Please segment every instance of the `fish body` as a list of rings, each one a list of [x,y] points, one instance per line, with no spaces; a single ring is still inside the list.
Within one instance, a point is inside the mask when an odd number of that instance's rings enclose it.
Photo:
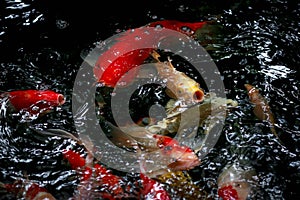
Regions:
[[[264,121],[268,122],[270,126],[271,131],[279,140],[279,137],[275,129],[275,118],[273,113],[266,99],[260,93],[258,89],[253,86],[249,84],[246,84],[244,85],[248,93],[248,94],[250,101],[254,106],[253,111],[256,117],[261,120]]]
[[[42,113],[46,113],[50,111],[55,107],[63,105],[65,102],[65,97],[61,94],[51,90],[17,90],[15,91],[5,92],[1,94],[0,95],[1,98],[7,98],[11,106],[15,112],[20,112],[21,110],[28,111],[29,113],[34,115]]]
[[[255,169],[250,166],[244,166],[239,163],[239,162],[235,162],[231,165],[227,165],[219,176],[217,181],[218,187],[218,195],[224,200],[246,200],[251,192],[252,188],[252,184],[255,176],[256,174]]]
[[[148,24],[141,28],[131,29],[124,32],[120,38],[106,51],[100,56],[95,60],[97,60],[94,67],[94,74],[98,82],[99,82],[106,86],[111,87],[115,87],[117,83],[122,76],[126,74],[128,75],[123,84],[128,84],[134,78],[137,73],[136,67],[144,63],[147,58],[149,58],[150,54],[157,46],[162,38],[157,36],[154,30],[149,32],[145,31],[144,27],[156,27],[160,24],[160,27],[169,29],[177,31],[185,34],[190,37],[196,30],[201,28],[207,22],[197,22],[193,23],[189,22],[183,22],[172,20],[160,20],[162,21],[153,22]]]

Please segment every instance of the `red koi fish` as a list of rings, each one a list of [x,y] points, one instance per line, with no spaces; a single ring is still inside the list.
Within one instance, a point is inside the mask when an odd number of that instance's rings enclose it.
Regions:
[[[64,104],[65,103],[65,99],[63,95],[59,93],[55,92],[51,90],[19,90],[17,91],[5,92],[1,94],[0,95],[1,98],[7,98],[12,108],[15,112],[19,112],[22,110],[29,112],[29,113],[34,115],[48,112],[54,107],[60,106]]]
[[[251,191],[252,187],[251,183],[252,183],[254,179],[252,178],[254,177],[256,173],[254,169],[252,167],[248,166],[241,166],[239,162],[234,162],[234,164],[226,166],[223,170],[223,171],[218,178],[218,195],[224,200],[246,200],[248,197]]]
[[[0,183],[0,185],[3,189],[4,188],[9,192],[17,196],[15,197],[17,198],[21,198],[27,200],[56,200],[56,198],[48,192],[46,188],[40,186],[36,183],[29,182],[27,181],[23,182],[22,180],[19,180],[12,184],[6,184]]]
[[[123,35],[110,49],[105,52],[98,58],[94,68],[94,74],[98,82],[109,87],[115,87],[119,79],[126,74],[130,74],[126,77],[124,85],[128,84],[127,82],[134,78],[137,73],[136,67],[144,63],[146,59],[150,56],[151,51],[155,49],[161,38],[157,38],[157,34],[153,33],[148,33],[143,29],[135,29],[133,30],[129,30],[123,34]],[[183,22],[172,20],[164,20],[150,23],[145,27],[155,27],[159,25],[163,26],[165,28],[175,30],[190,36],[198,29],[202,28],[206,22],[197,22],[193,23],[189,22]],[[145,48],[148,44],[149,47]]]

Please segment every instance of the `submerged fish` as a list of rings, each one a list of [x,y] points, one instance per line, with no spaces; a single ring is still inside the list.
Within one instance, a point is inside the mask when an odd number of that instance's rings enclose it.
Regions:
[[[224,200],[246,200],[249,196],[251,192],[253,183],[256,175],[256,172],[254,168],[248,165],[245,165],[238,160],[236,160],[232,164],[225,166],[225,167],[222,172],[219,176],[217,181],[218,187],[218,195]]]
[[[0,97],[7,100],[10,105],[9,107],[14,111],[16,112],[25,111],[32,115],[44,114],[50,111],[55,107],[63,105],[65,102],[65,97],[61,94],[51,90],[15,90],[17,91],[4,92],[0,94]]]
[[[174,105],[175,101],[171,100],[167,105],[168,112],[167,117],[162,120],[157,122],[156,124],[152,124],[145,127],[149,132],[158,134],[163,135],[174,134],[180,132],[180,126],[184,127],[184,123],[189,123],[197,118],[199,127],[203,127],[207,121],[209,125],[208,129],[206,129],[205,133],[208,133],[215,124],[212,119],[212,115],[217,116],[220,114],[222,114],[230,108],[235,108],[238,104],[237,102],[231,99],[227,99],[218,97],[213,93],[209,93],[205,95],[204,100],[201,104],[197,104],[193,106],[191,106],[186,109],[182,111],[174,111]],[[200,114],[198,116],[186,114],[184,114],[189,112],[196,113]],[[180,121],[183,115],[186,117],[184,121]]]
[[[131,149],[139,149],[142,156],[145,160],[152,160],[153,164],[152,166],[150,165],[144,166],[146,170],[162,169],[162,173],[166,170],[171,170],[175,171],[180,170],[188,170],[200,165],[200,160],[197,156],[192,149],[187,146],[179,144],[179,142],[172,138],[168,136],[164,136],[150,133],[143,127],[133,126],[123,126],[119,128],[115,126],[109,122],[106,122],[110,128],[110,133],[112,142],[117,145],[121,147],[125,147]],[[135,146],[129,146],[133,144]],[[155,172],[153,176],[156,176]]]
[[[22,181],[24,180],[18,180],[11,184],[8,184],[0,183],[0,187],[5,189],[7,192],[11,193],[16,196],[15,197],[19,199],[32,200],[56,200],[56,199],[53,195],[48,192],[46,188],[39,186],[37,183],[28,181],[28,180]]]
[[[275,118],[273,113],[267,101],[260,93],[258,89],[253,86],[249,84],[245,84],[244,86],[248,92],[248,95],[250,99],[250,101],[254,106],[253,111],[256,117],[261,120],[266,122],[269,123],[271,131],[279,140],[280,142],[280,139],[275,129]]]

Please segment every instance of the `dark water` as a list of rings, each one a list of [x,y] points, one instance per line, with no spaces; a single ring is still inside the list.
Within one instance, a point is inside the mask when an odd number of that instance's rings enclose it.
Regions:
[[[74,1],[7,1],[1,2],[0,35],[1,54],[0,73],[0,90],[7,91],[23,89],[51,89],[66,95],[66,104],[41,118],[30,122],[22,122],[18,116],[11,116],[7,119],[2,119],[1,128],[0,181],[6,183],[12,182],[27,175],[30,180],[36,181],[47,188],[57,199],[67,199],[72,196],[76,183],[75,173],[62,161],[61,150],[71,145],[71,140],[37,136],[28,129],[28,125],[43,128],[60,128],[71,132],[75,131],[72,115],[71,100],[73,84],[78,70],[82,62],[80,54],[92,47],[95,43],[123,30],[139,27],[153,21],[161,19],[175,19],[183,21],[199,21],[215,19],[222,28],[211,42],[215,48],[209,52],[223,76],[228,97],[239,101],[239,106],[228,115],[224,129],[218,143],[203,160],[200,166],[190,171],[195,183],[201,187],[213,198],[218,199],[216,184],[216,180],[220,172],[227,162],[241,155],[250,158],[250,162],[257,171],[257,185],[250,199],[300,199],[300,114],[299,92],[300,84],[299,56],[300,34],[300,4],[296,1],[220,1],[212,0],[207,2],[197,1],[150,1],[146,3],[108,2],[108,5],[99,6],[94,2],[87,1],[79,3]],[[284,145],[279,145],[267,126],[255,118],[244,87],[245,82],[259,87],[263,95],[267,98],[276,117],[277,125],[276,129]],[[13,199],[12,196],[3,192],[1,199]],[[120,4],[121,12],[115,9],[116,4]],[[158,100],[163,101],[164,96],[159,96]]]

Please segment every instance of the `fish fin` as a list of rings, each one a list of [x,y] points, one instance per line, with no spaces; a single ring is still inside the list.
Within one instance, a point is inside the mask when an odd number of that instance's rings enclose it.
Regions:
[[[33,128],[29,128],[32,130],[37,133],[42,134],[40,135],[51,136],[57,136],[63,138],[72,139],[76,141],[80,144],[82,144],[81,140],[77,137],[73,135],[73,134],[61,129],[54,129],[40,130]]]
[[[160,58],[160,54],[156,51],[154,49],[151,53],[151,55],[157,62],[161,62],[159,58]]]

